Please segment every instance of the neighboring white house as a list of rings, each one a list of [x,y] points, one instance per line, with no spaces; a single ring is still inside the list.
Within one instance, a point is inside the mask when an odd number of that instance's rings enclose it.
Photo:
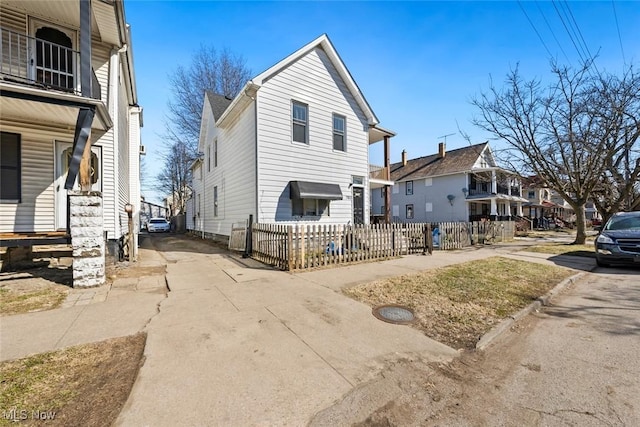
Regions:
[[[369,178],[369,145],[384,140],[388,149],[389,139],[394,133],[378,127],[378,120],[327,36],[322,35],[248,82],[233,100],[211,93],[206,93],[203,109],[199,146],[201,156],[193,165],[193,195],[187,206],[187,229],[203,231],[213,237],[229,236],[233,224],[246,222],[251,214],[255,222],[287,224],[340,224],[369,223],[369,190],[371,185],[386,185],[386,181],[376,181]]]
[[[0,211],[0,232],[14,236],[16,241],[27,232],[36,237],[56,236],[58,241],[68,239],[77,223],[69,220],[68,191],[79,188],[72,180],[78,175],[80,158],[86,145],[91,149],[90,171],[92,191],[101,193],[101,219],[93,231],[115,243],[129,230],[125,204],[132,204],[134,217],[138,215],[140,200],[139,163],[142,110],[138,103],[129,26],[125,22],[123,1],[53,0],[44,2],[4,0],[0,3],[0,23],[2,56],[0,66],[0,103],[2,181]]]
[[[395,221],[406,222],[427,222],[476,221],[484,218],[505,220],[522,215],[522,204],[528,201],[522,197],[518,177],[514,173],[498,167],[489,145],[487,142],[446,152],[445,144],[440,142],[438,154],[407,160],[406,152],[402,152],[402,162],[391,164],[391,179],[395,184],[391,193],[392,215]],[[373,189],[371,195],[373,215],[381,215],[385,211],[384,191]]]

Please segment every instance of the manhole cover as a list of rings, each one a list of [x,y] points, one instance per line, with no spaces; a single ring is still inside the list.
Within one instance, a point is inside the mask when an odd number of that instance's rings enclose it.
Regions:
[[[398,305],[391,304],[376,307],[372,311],[374,316],[379,319],[386,322],[397,324],[407,324],[411,323],[415,320],[415,316],[413,311],[407,307]]]

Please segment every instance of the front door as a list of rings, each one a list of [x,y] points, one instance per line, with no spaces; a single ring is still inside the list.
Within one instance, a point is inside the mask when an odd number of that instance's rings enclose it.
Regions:
[[[364,224],[364,188],[360,187],[356,187],[352,187],[353,210],[353,214],[354,224]]]
[[[64,187],[69,166],[72,155],[73,148],[71,143],[56,141],[55,148],[55,171],[56,175],[55,184],[55,199],[56,211],[55,224],[57,230],[66,230],[67,226],[67,191]],[[91,163],[91,170],[92,191],[102,191],[101,151],[101,147],[92,146]],[[74,185],[74,190],[78,190],[79,186],[77,178]]]

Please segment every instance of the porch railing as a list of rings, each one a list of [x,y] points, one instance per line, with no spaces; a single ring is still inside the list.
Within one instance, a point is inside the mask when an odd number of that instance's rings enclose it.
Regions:
[[[80,94],[78,65],[80,60],[80,52],[64,46],[32,37],[0,27],[0,49],[1,53],[0,74],[18,82],[30,84],[76,94]],[[101,99],[101,89],[94,71],[92,69],[92,85],[91,98],[96,99]]]
[[[371,165],[369,165],[369,173],[370,179],[388,180],[387,179],[387,168],[383,166]]]

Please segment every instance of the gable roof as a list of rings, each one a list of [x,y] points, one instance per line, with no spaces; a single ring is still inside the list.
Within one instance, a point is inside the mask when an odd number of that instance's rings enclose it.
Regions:
[[[324,34],[314,40],[256,76],[247,83],[237,96],[233,99],[232,104],[222,115],[222,120],[226,119],[236,107],[239,103],[239,108],[242,109],[248,104],[241,101],[245,98],[254,96],[255,92],[268,80],[273,76],[310,52],[317,48],[321,48],[326,54],[364,114],[370,126],[377,125],[379,121],[355,81],[326,34]],[[216,121],[221,120],[216,117]]]
[[[406,166],[401,162],[391,164],[391,181],[403,181],[423,178],[431,176],[436,176],[445,175],[468,171],[472,169],[478,158],[488,146],[488,142],[482,143],[446,152],[444,157],[440,157],[436,154],[431,155],[408,160]]]
[[[233,98],[229,98],[224,95],[218,94],[211,91],[206,91],[206,97],[208,98],[210,106],[214,116],[214,120],[218,120],[223,114],[232,102]]]

